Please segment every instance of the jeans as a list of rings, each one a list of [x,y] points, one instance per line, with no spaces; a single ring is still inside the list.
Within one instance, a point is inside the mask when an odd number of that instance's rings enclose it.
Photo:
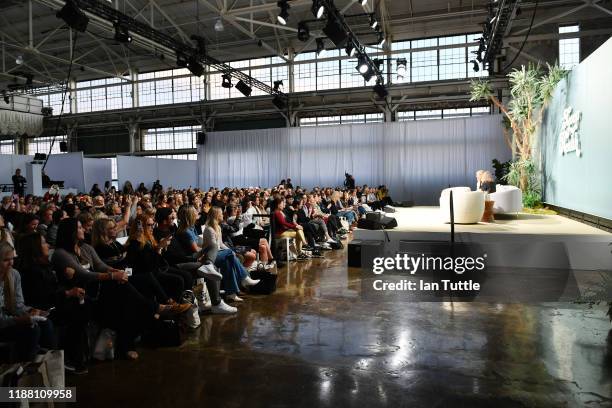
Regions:
[[[239,283],[249,275],[246,270],[235,255],[233,251],[229,249],[223,249],[218,252],[215,260],[215,264],[220,270],[223,277],[222,282],[223,288],[227,294],[235,294],[239,292]]]
[[[19,324],[0,329],[0,341],[6,341],[15,342],[17,357],[19,361],[31,361],[35,356],[41,346],[50,349],[55,348],[56,344],[53,322],[49,319],[43,322],[37,322],[31,325],[27,324]]]
[[[356,217],[354,212],[352,211],[339,211],[338,214],[338,216],[344,217],[346,218],[348,223],[351,224],[352,224],[356,221]]]

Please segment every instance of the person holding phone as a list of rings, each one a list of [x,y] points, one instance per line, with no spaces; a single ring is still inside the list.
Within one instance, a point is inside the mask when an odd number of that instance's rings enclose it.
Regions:
[[[52,322],[43,316],[41,310],[25,305],[21,284],[21,276],[13,267],[15,256],[15,252],[12,246],[6,242],[0,242],[0,306],[0,341],[6,341],[15,342],[18,361],[28,361],[33,359],[41,347],[51,349],[55,348],[56,341]]]
[[[87,374],[86,356],[87,350],[87,326],[91,316],[91,304],[84,301],[86,291],[80,287],[68,288],[60,284],[55,273],[52,269],[49,259],[49,246],[43,236],[37,232],[23,235],[19,240],[17,269],[22,279],[22,286],[25,303],[43,311],[39,315],[48,316],[60,330],[61,347],[65,350],[65,366],[67,371],[77,374]]]

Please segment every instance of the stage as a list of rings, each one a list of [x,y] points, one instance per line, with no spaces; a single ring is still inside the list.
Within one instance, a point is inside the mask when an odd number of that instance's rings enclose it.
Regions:
[[[612,234],[559,215],[536,215],[524,213],[501,215],[494,223],[455,224],[455,242],[478,244],[489,255],[490,265],[529,268],[556,268],[591,271],[612,269],[612,256],[611,252]],[[386,214],[397,219],[398,227],[387,231],[355,229],[352,237],[357,240],[380,241],[384,243],[384,252],[388,255],[402,251],[406,241],[450,241],[450,224],[444,223],[439,207],[414,207],[410,208],[398,208],[396,213]]]

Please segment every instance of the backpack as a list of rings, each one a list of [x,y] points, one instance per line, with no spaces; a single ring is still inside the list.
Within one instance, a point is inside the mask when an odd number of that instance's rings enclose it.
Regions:
[[[276,284],[278,275],[264,270],[264,271],[258,269],[251,272],[250,275],[252,279],[257,279],[260,281],[256,285],[249,287],[249,292],[255,294],[261,294],[268,295],[274,293],[276,289]]]

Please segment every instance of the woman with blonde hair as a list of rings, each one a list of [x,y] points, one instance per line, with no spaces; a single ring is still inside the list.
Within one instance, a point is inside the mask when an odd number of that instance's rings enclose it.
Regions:
[[[42,316],[43,312],[25,305],[21,284],[21,276],[13,267],[15,252],[13,247],[6,242],[0,242],[0,341],[7,341],[14,342],[18,355],[19,361],[28,361],[33,359],[40,347],[55,348],[55,339],[53,326],[51,321]]]
[[[480,190],[482,175],[485,171],[485,170],[480,169],[475,172],[476,182],[476,190]]]
[[[239,283],[244,287],[256,285],[259,281],[251,279],[248,275],[248,273],[233,251],[224,244],[222,239],[221,222],[223,222],[223,211],[218,207],[212,207],[208,216],[203,233],[203,244],[204,252],[209,260],[213,260],[215,264],[220,270],[223,277],[221,282],[229,300],[236,302],[243,301],[238,295],[240,289]]]

